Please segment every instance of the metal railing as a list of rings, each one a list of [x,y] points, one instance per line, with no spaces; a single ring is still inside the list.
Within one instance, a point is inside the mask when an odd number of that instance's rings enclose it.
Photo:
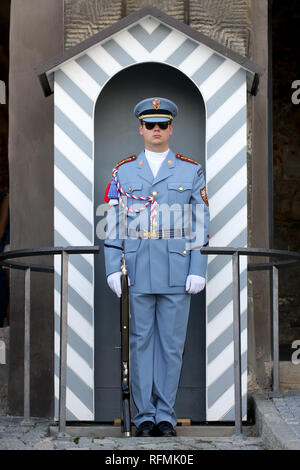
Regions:
[[[24,416],[21,424],[25,426],[30,426],[33,424],[30,418],[30,291],[31,271],[54,273],[54,268],[50,266],[11,261],[14,258],[19,258],[35,256],[57,255],[61,255],[61,283],[60,324],[60,357],[59,402],[59,431],[57,437],[62,438],[68,437],[66,430],[66,383],[67,361],[67,316],[68,294],[68,263],[70,254],[97,254],[100,248],[97,246],[79,246],[75,247],[52,247],[33,249],[28,249],[9,251],[0,254],[0,266],[15,269],[20,269],[25,271],[24,281],[25,293],[24,324]]]
[[[68,260],[70,254],[96,254],[100,251],[98,246],[90,246],[86,247],[56,247],[8,251],[0,254],[0,266],[16,269],[25,270],[25,301],[24,332],[24,417],[22,424],[27,426],[32,424],[30,418],[30,275],[32,271],[54,273],[54,268],[49,266],[10,261],[14,258],[47,255],[61,255],[61,294],[60,339],[59,419],[58,438],[69,437],[66,431],[66,382],[67,360],[67,316],[68,294]],[[233,331],[234,353],[234,386],[235,408],[235,437],[242,436],[242,398],[241,375],[241,338],[240,315],[240,271],[239,260],[240,256],[256,256],[286,258],[286,261],[275,261],[270,263],[248,264],[248,271],[261,270],[271,270],[273,287],[272,321],[273,333],[272,343],[273,361],[273,392],[278,393],[280,388],[279,381],[279,345],[278,286],[278,269],[300,265],[300,253],[288,251],[253,248],[215,247],[202,247],[201,254],[232,255],[233,287]]]
[[[296,266],[300,264],[300,253],[289,251],[255,248],[216,247],[204,247],[200,250],[202,254],[219,255],[232,255],[232,261],[233,304],[233,332],[234,354],[234,379],[235,421],[235,437],[243,436],[242,427],[242,401],[241,372],[241,338],[240,315],[240,269],[239,260],[240,256],[259,256],[277,258],[285,258],[285,261],[276,261],[268,263],[248,264],[248,271],[265,270],[271,270],[272,274],[273,296],[271,321],[273,334],[272,337],[273,373],[273,393],[275,397],[279,392],[280,388],[279,369],[279,319],[278,296],[278,269],[286,267]]]

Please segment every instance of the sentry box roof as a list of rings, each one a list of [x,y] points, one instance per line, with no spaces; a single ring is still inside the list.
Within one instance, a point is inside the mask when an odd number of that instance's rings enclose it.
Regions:
[[[71,60],[79,59],[88,50],[99,44],[105,45],[112,37],[123,30],[127,30],[145,46],[150,52],[156,45],[157,37],[165,34],[169,34],[172,30],[176,30],[186,36],[186,40],[182,45],[181,51],[177,50],[177,57],[171,57],[170,65],[175,65],[176,61],[178,62],[180,53],[187,54],[196,47],[199,43],[211,49],[216,53],[225,58],[232,60],[246,70],[247,74],[247,89],[252,95],[256,95],[258,90],[259,78],[264,74],[264,68],[258,65],[251,60],[212,39],[204,34],[192,28],[152,6],[146,6],[122,19],[111,26],[97,33],[91,37],[81,42],[75,46],[41,64],[35,68],[45,95],[48,96],[54,92],[54,73],[63,64]],[[159,20],[160,26],[155,30],[160,34],[153,36],[151,32],[144,30],[140,24],[141,19],[149,17]],[[137,62],[132,58],[132,63]],[[166,63],[170,62],[166,59]]]

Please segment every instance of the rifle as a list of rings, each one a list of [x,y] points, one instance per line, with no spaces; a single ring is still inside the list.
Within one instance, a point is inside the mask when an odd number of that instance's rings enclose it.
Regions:
[[[125,262],[125,254],[123,249],[122,256],[122,260],[121,269],[122,273],[121,282],[122,291],[120,307],[121,347],[121,393],[122,407],[121,414],[123,418],[122,423],[122,430],[126,438],[131,436],[131,419],[130,396],[129,364],[129,320],[130,316],[129,307],[129,296],[128,283],[127,268]]]

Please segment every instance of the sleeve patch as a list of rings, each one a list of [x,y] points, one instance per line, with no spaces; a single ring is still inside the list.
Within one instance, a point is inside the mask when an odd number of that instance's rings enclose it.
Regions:
[[[208,198],[207,196],[206,187],[205,187],[201,189],[200,192],[202,198],[204,202],[208,207],[209,205]]]

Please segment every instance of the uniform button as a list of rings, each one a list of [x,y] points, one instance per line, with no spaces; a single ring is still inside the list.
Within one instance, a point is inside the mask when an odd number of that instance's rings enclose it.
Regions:
[[[183,252],[184,255],[188,253],[187,252],[185,249]]]
[[[132,190],[131,186],[130,188],[129,186],[128,191],[131,192]]]
[[[183,187],[181,186],[178,188],[181,192],[183,189]]]
[[[154,190],[152,193],[153,196],[156,196],[157,194],[156,190],[155,192]]]

